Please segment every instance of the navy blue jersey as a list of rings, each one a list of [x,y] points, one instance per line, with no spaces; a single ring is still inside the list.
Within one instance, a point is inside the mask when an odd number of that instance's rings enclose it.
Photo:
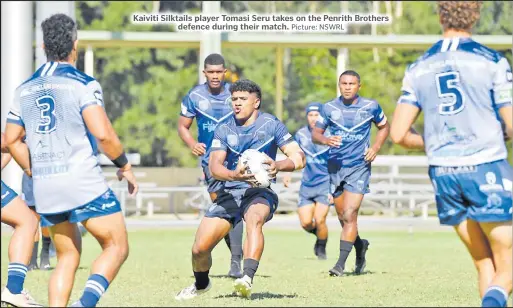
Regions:
[[[284,124],[274,116],[260,111],[256,120],[252,125],[246,126],[239,125],[234,116],[230,117],[227,121],[221,124],[216,128],[214,138],[212,144],[211,151],[215,151],[219,150],[228,152],[225,161],[225,166],[230,170],[235,170],[238,163],[239,159],[243,152],[249,149],[254,149],[267,154],[271,158],[275,160],[278,149],[294,140]],[[227,189],[242,188],[247,188],[251,187],[247,182],[225,182],[223,186]]]
[[[341,97],[339,97],[323,105],[316,126],[322,129],[329,129],[331,135],[342,136],[342,143],[340,147],[331,147],[329,153],[329,162],[338,165],[348,167],[362,165],[367,163],[364,159],[365,150],[370,147],[371,125],[373,122],[379,125],[386,123],[386,117],[380,105],[374,100],[362,97],[358,97],[356,103],[348,105],[344,104]]]
[[[303,170],[302,181],[302,185],[309,187],[315,187],[325,183],[329,182],[329,177],[327,163],[329,151],[329,146],[321,145],[313,143],[311,130],[308,126],[304,126],[296,132],[295,139],[305,154],[306,158],[306,165]],[[325,131],[325,136],[329,137],[329,131]]]
[[[206,144],[206,153],[202,158],[202,165],[207,167],[211,143],[214,136],[214,132],[218,124],[230,117],[233,113],[231,102],[231,94],[229,89],[230,83],[224,83],[222,90],[219,94],[215,95],[209,92],[207,82],[196,86],[183,98],[181,106],[181,111],[180,115],[189,118],[196,118],[198,129],[198,142]]]

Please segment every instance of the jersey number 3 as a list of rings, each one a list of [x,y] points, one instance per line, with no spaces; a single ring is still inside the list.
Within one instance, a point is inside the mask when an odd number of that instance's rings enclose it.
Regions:
[[[435,75],[438,93],[438,97],[443,101],[439,106],[439,114],[444,115],[452,115],[456,114],[460,112],[464,109],[464,97],[461,88],[457,85],[460,81],[460,76],[458,72],[448,72]]]
[[[46,95],[37,99],[36,102],[37,107],[40,109],[40,120],[39,124],[36,129],[37,133],[46,134],[53,132],[56,128],[55,106],[55,102],[53,97]]]

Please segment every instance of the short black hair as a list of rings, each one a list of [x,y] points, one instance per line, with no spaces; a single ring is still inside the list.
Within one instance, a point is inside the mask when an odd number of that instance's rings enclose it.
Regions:
[[[261,89],[259,85],[252,81],[247,79],[240,79],[233,83],[230,87],[230,93],[232,94],[235,92],[247,92],[251,94],[256,94],[257,98],[261,100]],[[260,104],[259,106],[257,109],[260,109]]]
[[[223,65],[224,68],[225,64],[225,61],[223,56],[219,54],[215,53],[214,53],[207,56],[204,61],[204,67],[205,69],[207,65]]]
[[[360,76],[356,71],[352,70],[347,70],[343,72],[339,77],[339,82],[341,78],[341,77],[345,75],[354,76],[358,79],[358,83],[360,83]]]
[[[73,49],[73,45],[77,38],[77,29],[76,24],[72,18],[64,14],[55,14],[44,20],[41,24],[43,35],[43,40],[45,47],[45,51],[48,61],[64,61],[68,59]]]

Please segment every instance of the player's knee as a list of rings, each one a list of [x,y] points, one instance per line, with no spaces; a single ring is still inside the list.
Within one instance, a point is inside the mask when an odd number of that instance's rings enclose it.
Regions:
[[[265,220],[265,215],[262,213],[255,211],[250,212],[246,213],[245,218],[245,220],[247,228],[254,228],[260,226],[260,227],[264,224]]]
[[[209,245],[208,245],[205,243],[199,243],[195,242],[192,248],[192,254],[194,258],[196,258],[204,256],[209,254],[210,252]]]
[[[357,213],[353,208],[348,208],[338,214],[339,220],[340,220],[346,224],[349,224],[356,223]]]
[[[301,223],[301,227],[304,229],[305,229],[309,230],[313,228],[313,225],[312,221],[301,220],[300,223]]]
[[[325,224],[326,220],[326,216],[322,215],[316,215],[314,218],[317,225]]]

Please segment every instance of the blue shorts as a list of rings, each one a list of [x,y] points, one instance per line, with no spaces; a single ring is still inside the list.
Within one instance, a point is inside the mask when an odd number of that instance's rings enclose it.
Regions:
[[[361,194],[366,194],[370,192],[369,187],[371,172],[371,164],[365,164],[352,167],[341,167],[335,164],[328,163],[328,171],[330,175],[330,183],[331,187],[330,190],[334,198],[338,197],[346,190],[352,193]]]
[[[203,171],[205,179],[205,181],[207,184],[207,191],[210,193],[214,193],[218,191],[222,188],[224,182],[216,180],[211,174],[209,169],[207,164],[207,166],[202,166]]]
[[[269,188],[242,188],[244,189],[220,190],[218,193],[216,202],[212,204],[205,214],[205,217],[216,218],[222,218],[228,220],[232,225],[235,225],[242,220],[244,215],[251,205],[258,203],[267,204],[270,208],[270,214],[267,219],[267,221],[271,220],[278,205],[278,197],[274,191]]]
[[[302,184],[300,187],[299,194],[298,207],[300,207],[311,204],[320,203],[325,205],[329,205],[329,182],[327,182],[315,187],[309,187]]]
[[[116,213],[121,211],[121,207],[117,198],[110,188],[108,191],[92,201],[82,206],[76,208],[72,210],[61,213],[53,214],[40,214],[41,218],[41,227],[48,227],[67,221],[71,223],[77,223],[91,218],[105,216]]]
[[[7,205],[18,196],[17,193],[8,186],[2,181],[1,182],[1,208],[5,207]]]
[[[512,195],[513,169],[506,160],[499,161],[472,166],[458,167],[444,167],[430,166],[429,173],[435,192],[438,215],[441,224],[448,225],[457,225],[463,221],[469,219],[479,222],[503,222],[512,220]]]

